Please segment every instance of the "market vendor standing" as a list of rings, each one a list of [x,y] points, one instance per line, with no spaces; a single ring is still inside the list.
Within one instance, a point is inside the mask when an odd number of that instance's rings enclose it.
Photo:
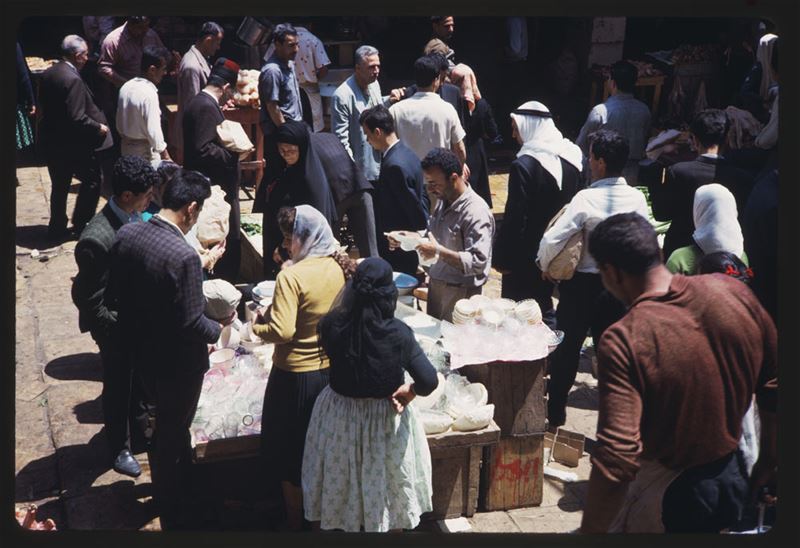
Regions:
[[[329,381],[329,360],[320,350],[316,325],[330,309],[346,280],[354,271],[354,265],[347,256],[338,252],[331,228],[323,215],[311,206],[301,205],[294,208],[284,207],[277,212],[278,225],[284,236],[283,246],[288,249],[292,260],[285,262],[277,277],[272,305],[254,322],[253,331],[268,343],[274,343],[273,368],[265,391],[261,436],[263,457],[269,474],[281,482],[289,529],[298,530],[302,527],[302,510],[301,469],[307,428],[316,398]]]
[[[438,200],[429,220],[428,241],[418,244],[417,249],[424,260],[433,262],[430,271],[430,285],[427,304],[427,313],[435,318],[452,321],[452,312],[456,301],[480,293],[487,280],[491,266],[492,241],[495,228],[494,218],[486,202],[469,186],[463,175],[463,165],[456,154],[446,149],[437,148],[430,151],[421,162],[429,193]],[[390,247],[395,249],[399,246],[398,242],[390,240]]]
[[[225,244],[226,252],[215,266],[215,271],[218,276],[232,283],[236,282],[241,256],[240,208],[239,199],[239,154],[224,148],[216,129],[225,119],[220,105],[224,105],[232,95],[238,78],[239,65],[231,60],[221,57],[215,64],[210,73],[207,84],[202,91],[189,101],[183,116],[183,126],[185,161],[185,169],[199,171],[211,179],[212,185],[219,185],[225,193],[225,200],[231,207],[229,218],[229,229]]]

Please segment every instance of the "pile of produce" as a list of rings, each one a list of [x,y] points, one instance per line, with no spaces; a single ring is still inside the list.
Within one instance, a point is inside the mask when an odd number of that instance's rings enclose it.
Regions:
[[[715,44],[706,44],[704,45],[684,45],[680,46],[674,50],[671,55],[671,61],[676,64],[700,64],[714,62],[718,60],[720,52],[719,46]]]
[[[46,60],[40,57],[26,57],[25,59],[28,66],[29,70],[36,72],[46,70],[56,63],[56,59]]]
[[[240,107],[244,107],[259,108],[260,104],[259,98],[258,87],[259,71],[243,69],[239,71],[235,94],[234,95],[234,103]]]

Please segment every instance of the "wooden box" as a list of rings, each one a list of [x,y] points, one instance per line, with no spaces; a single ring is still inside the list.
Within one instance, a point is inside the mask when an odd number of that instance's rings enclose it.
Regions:
[[[207,462],[217,462],[226,460],[256,457],[260,454],[260,435],[256,434],[255,435],[241,436],[235,438],[211,440],[203,442],[197,442],[194,446],[194,461],[198,463]]]
[[[541,505],[543,495],[543,459],[544,433],[502,437],[497,444],[484,450],[484,466],[481,473],[480,502],[481,509],[487,511],[496,511]]]
[[[262,238],[261,234],[250,236],[241,229],[241,254],[239,276],[242,280],[249,282],[260,282],[264,280],[264,271],[262,249]],[[241,215],[241,221],[251,223],[262,224],[262,214],[255,214],[251,213]]]
[[[433,511],[424,515],[424,519],[447,519],[462,516],[472,516],[477,508],[479,492],[480,470],[483,448],[498,443],[500,431],[495,423],[491,423],[487,428],[472,432],[455,432],[451,431],[427,437],[432,459]]]
[[[503,436],[531,434],[543,432],[545,428],[546,409],[544,397],[544,375],[547,357],[539,360],[527,362],[495,362],[487,364],[465,366],[457,370],[471,382],[478,382],[484,384],[488,393],[488,402],[495,405],[494,420],[500,428]]]
[[[555,435],[549,432],[545,432],[545,441],[546,447],[550,449],[550,459],[570,467],[577,467],[583,454],[585,439],[583,434],[572,432],[558,428]]]

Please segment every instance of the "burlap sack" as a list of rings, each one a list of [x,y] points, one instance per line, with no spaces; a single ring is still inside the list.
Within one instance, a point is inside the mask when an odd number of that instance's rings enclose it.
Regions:
[[[567,244],[549,264],[547,268],[547,274],[555,280],[568,280],[572,278],[579,262],[582,256],[584,245],[584,231],[581,230],[569,238]],[[567,204],[551,219],[546,228],[545,232],[550,229],[563,214],[569,204]]]

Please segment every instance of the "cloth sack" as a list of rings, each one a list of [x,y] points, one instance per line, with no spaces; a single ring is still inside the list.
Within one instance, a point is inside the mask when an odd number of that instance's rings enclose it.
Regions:
[[[235,153],[239,154],[240,159],[243,159],[255,149],[253,144],[240,123],[229,120],[225,120],[217,126],[217,133],[223,147]]]
[[[231,207],[225,200],[225,193],[218,184],[211,187],[211,196],[205,201],[197,222],[197,238],[203,247],[208,248],[226,238],[229,231],[229,219]]]
[[[233,285],[226,281],[221,279],[203,281],[203,292],[206,300],[205,315],[211,319],[218,321],[224,320],[230,317],[232,313],[236,311],[242,296],[242,295]]]
[[[584,249],[584,230],[581,230],[569,238],[563,249],[552,259],[547,268],[547,274],[555,280],[568,280],[572,278],[581,259]],[[565,204],[562,208],[550,221],[546,227],[545,232],[550,229],[563,214],[569,204]]]

